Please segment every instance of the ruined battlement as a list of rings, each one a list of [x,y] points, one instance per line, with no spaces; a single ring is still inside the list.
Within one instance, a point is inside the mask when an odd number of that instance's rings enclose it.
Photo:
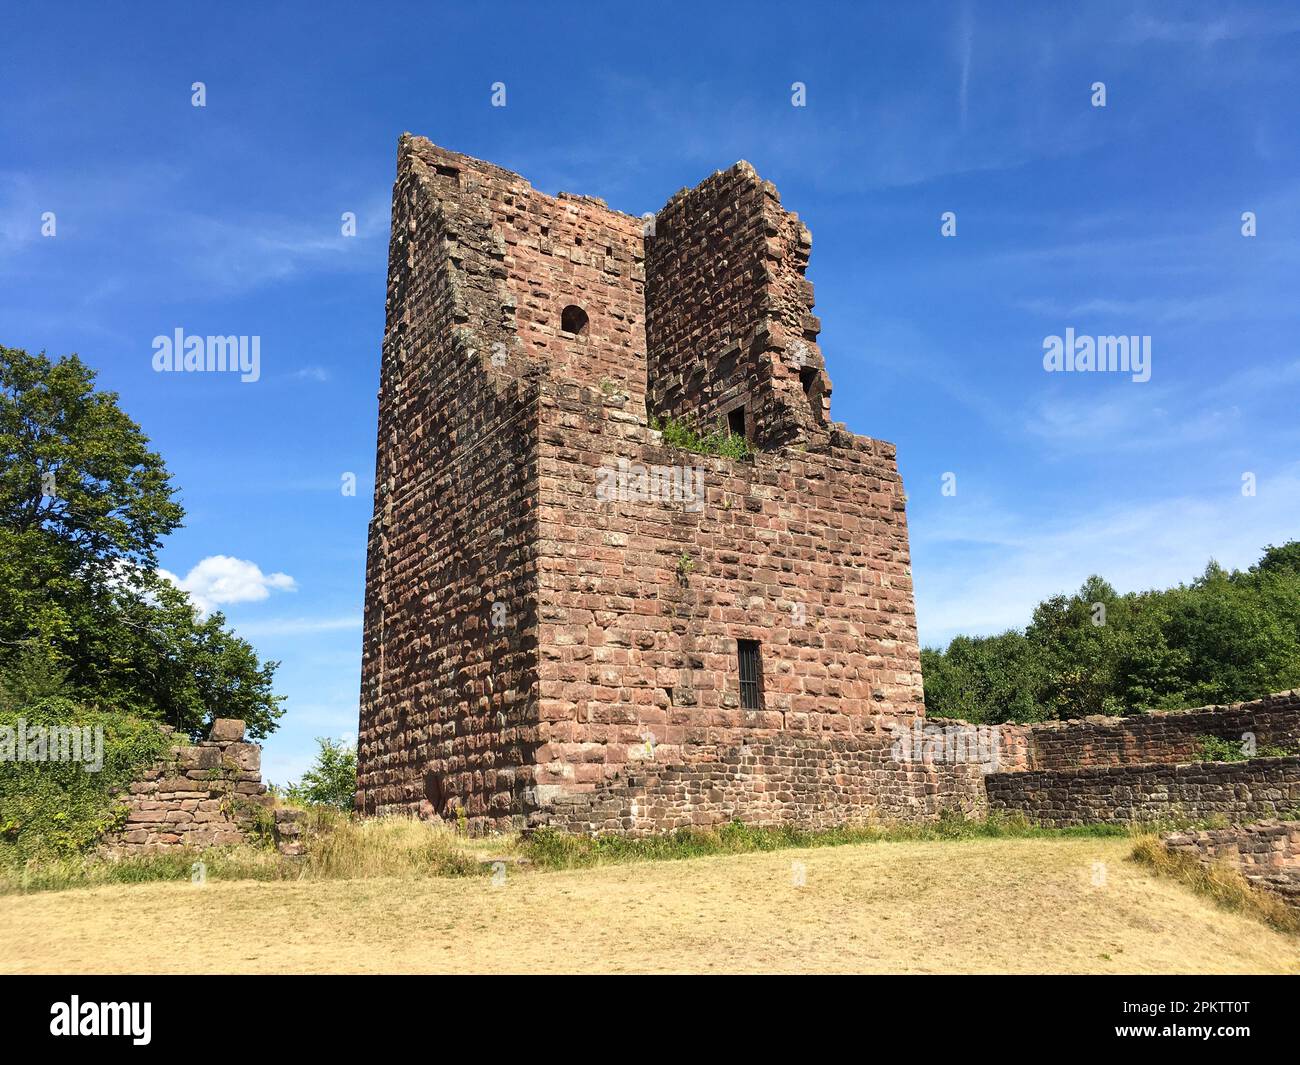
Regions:
[[[744,161],[676,195],[651,219],[619,213],[594,197],[542,194],[517,174],[404,135],[394,192],[385,335],[381,360],[376,495],[369,536],[359,751],[359,804],[363,810],[466,816],[479,829],[538,823],[555,800],[593,790],[643,758],[700,760],[702,748],[791,733],[833,736],[875,735],[880,716],[923,713],[903,492],[892,445],[853,434],[830,421],[830,390],[806,271],[812,237]],[[755,451],[749,460],[698,455],[668,447],[654,425],[660,417],[735,428]]]

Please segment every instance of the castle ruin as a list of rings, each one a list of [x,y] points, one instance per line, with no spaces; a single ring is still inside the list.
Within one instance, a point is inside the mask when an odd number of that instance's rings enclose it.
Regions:
[[[908,723],[924,713],[903,490],[892,444],[854,434],[831,420],[830,389],[807,270],[812,236],[746,161],[675,194],[654,217],[624,215],[591,196],[541,194],[519,175],[404,134],[399,144],[380,382],[376,489],[368,542],[357,805],[365,813],[405,812],[462,819],[475,831],[549,825],[576,831],[645,832],[732,820],[817,826],[877,816],[928,817],[983,801],[978,767],[899,763],[884,721]],[[666,446],[664,421],[742,435],[752,454],[731,458]]]

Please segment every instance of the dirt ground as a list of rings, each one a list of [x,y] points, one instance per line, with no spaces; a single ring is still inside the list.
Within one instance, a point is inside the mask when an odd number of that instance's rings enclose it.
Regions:
[[[288,973],[485,972],[1300,973],[1300,940],[1220,909],[1176,883],[1156,878],[1126,859],[1132,844],[1122,839],[889,843],[621,865],[567,872],[511,872],[499,887],[486,878],[312,882],[189,882],[106,887],[0,898],[0,971],[15,973],[217,972]]]

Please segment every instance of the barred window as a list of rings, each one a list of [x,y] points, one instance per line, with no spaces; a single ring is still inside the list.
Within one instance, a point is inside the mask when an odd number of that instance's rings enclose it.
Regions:
[[[753,710],[761,709],[762,676],[761,672],[760,641],[738,639],[738,650],[741,702],[742,709]]]

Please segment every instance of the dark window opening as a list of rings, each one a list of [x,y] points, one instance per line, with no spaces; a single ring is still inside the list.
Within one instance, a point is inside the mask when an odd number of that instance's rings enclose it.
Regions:
[[[566,332],[577,335],[586,335],[589,322],[588,316],[583,309],[575,305],[570,305],[563,309],[561,317],[561,329]]]
[[[442,815],[446,800],[446,796],[441,775],[433,771],[428,771],[424,779],[424,794],[434,813],[438,815]]]
[[[826,420],[824,407],[825,385],[821,372],[813,367],[805,366],[800,369],[800,380],[805,394],[809,401],[814,421],[817,425],[825,426]]]
[[[738,639],[738,653],[741,701],[742,710],[760,710],[762,679],[759,641]]]
[[[729,430],[732,434],[744,437],[746,429],[745,416],[745,408],[741,406],[728,412],[727,417],[728,426]]]

